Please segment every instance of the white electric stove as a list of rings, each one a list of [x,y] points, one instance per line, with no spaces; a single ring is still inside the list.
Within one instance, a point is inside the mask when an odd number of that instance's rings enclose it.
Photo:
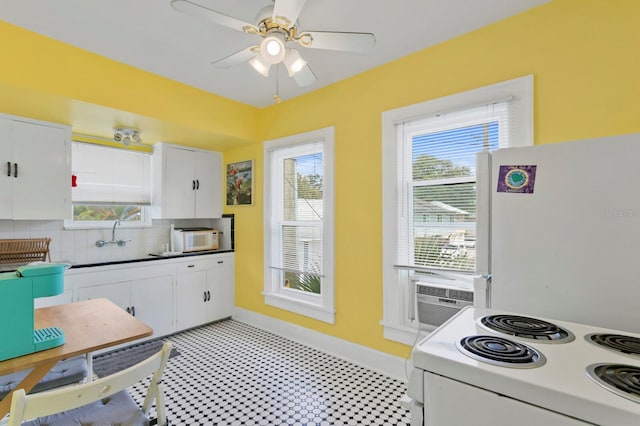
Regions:
[[[417,344],[413,351],[413,365],[408,394],[414,401],[411,425],[453,426],[473,424],[499,426],[574,426],[579,425],[640,426],[640,335],[545,318],[531,317],[500,311],[466,307]]]

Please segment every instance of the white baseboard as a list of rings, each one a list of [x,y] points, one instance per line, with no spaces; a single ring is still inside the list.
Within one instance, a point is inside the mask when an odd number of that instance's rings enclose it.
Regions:
[[[287,322],[244,309],[236,307],[234,309],[233,319],[276,334],[323,351],[406,383],[407,379],[405,371],[405,359],[372,349],[368,347],[350,342]]]

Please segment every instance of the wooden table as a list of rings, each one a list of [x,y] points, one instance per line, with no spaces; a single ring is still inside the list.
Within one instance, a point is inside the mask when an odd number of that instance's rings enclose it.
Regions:
[[[22,388],[28,393],[47,373],[58,361],[149,336],[153,333],[152,329],[107,299],[93,299],[85,301],[35,309],[35,325],[36,329],[56,326],[61,328],[65,335],[65,343],[58,347],[6,360],[0,362],[0,375],[34,368],[14,389]],[[9,412],[13,391],[0,401],[0,420]]]

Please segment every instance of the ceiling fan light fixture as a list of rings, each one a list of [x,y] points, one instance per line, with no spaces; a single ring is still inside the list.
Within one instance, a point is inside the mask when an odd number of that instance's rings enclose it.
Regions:
[[[291,77],[300,71],[307,63],[301,56],[297,50],[293,49],[289,49],[286,54],[283,60],[288,72],[289,77]]]
[[[280,62],[284,59],[285,55],[285,45],[284,41],[283,36],[277,34],[273,34],[268,36],[263,39],[260,45],[260,54],[264,60],[270,64],[276,64]]]
[[[265,61],[263,57],[259,54],[252,58],[249,62],[249,64],[259,73],[266,77],[268,76],[271,64]]]

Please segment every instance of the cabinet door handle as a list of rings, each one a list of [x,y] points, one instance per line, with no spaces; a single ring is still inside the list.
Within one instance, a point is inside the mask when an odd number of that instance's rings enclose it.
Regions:
[[[130,307],[126,307],[126,312],[130,314],[131,312]]]
[[[205,290],[203,293],[203,301],[206,302],[207,300],[207,293]]]
[[[196,190],[199,190],[199,181],[200,180],[196,179]]]
[[[210,291],[207,291],[208,295],[208,299],[210,302],[211,298],[211,295]]]
[[[195,190],[196,188],[196,181],[194,180],[192,180],[192,190]]]
[[[135,317],[136,316],[135,311],[135,306],[132,306],[131,309],[132,315]]]
[[[17,178],[18,176],[18,163],[14,163],[14,178]]]
[[[10,177],[11,177],[11,163],[9,160],[7,163],[7,176]]]

